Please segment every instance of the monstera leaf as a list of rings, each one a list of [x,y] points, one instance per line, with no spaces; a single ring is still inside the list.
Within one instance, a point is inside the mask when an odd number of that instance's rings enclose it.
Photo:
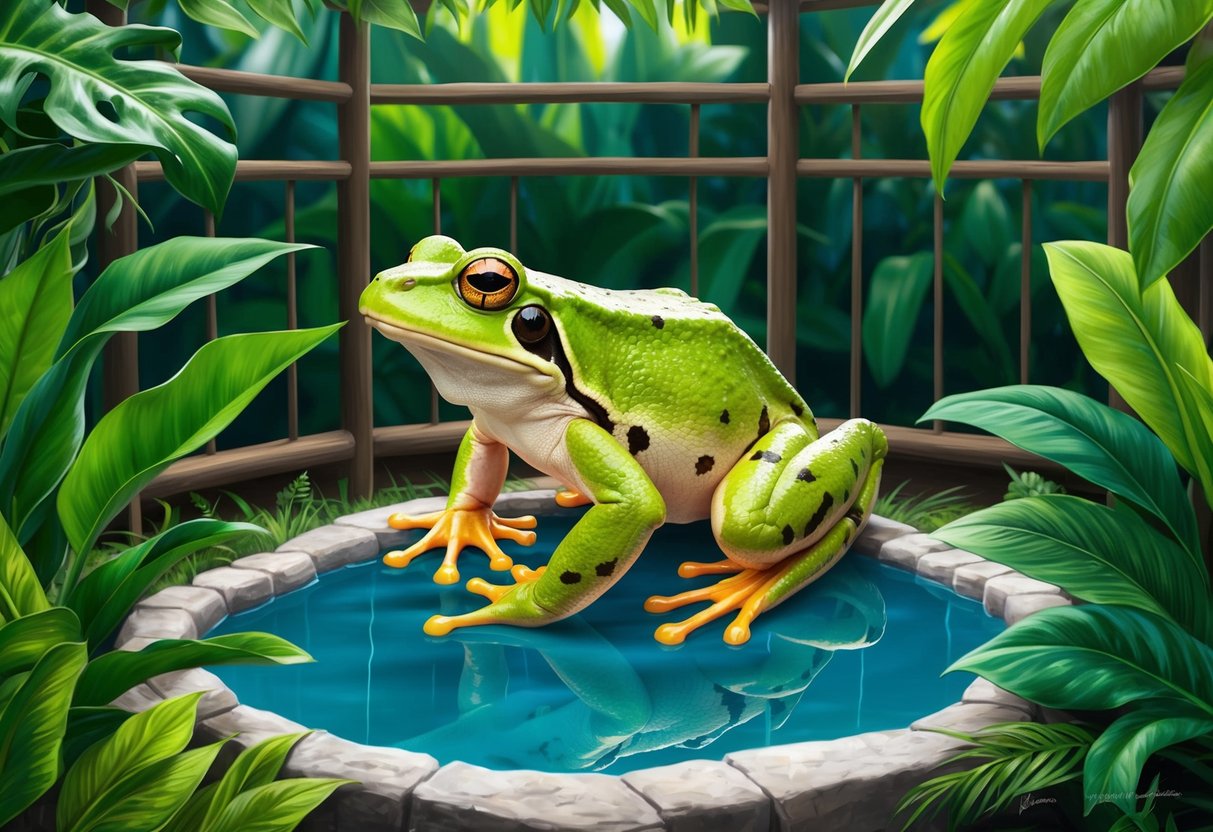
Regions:
[[[149,146],[161,160],[168,182],[185,196],[219,215],[233,179],[237,154],[234,145],[191,120],[187,113],[217,120],[234,138],[235,128],[225,104],[217,94],[184,78],[175,68],[159,62],[118,60],[114,55],[119,49],[158,46],[176,50],[180,37],[170,29],[142,26],[108,27],[89,14],[71,14],[49,0],[0,3],[0,118],[11,127],[17,127],[17,107],[36,76],[44,76],[49,83],[44,106],[46,113],[60,129],[87,143]]]

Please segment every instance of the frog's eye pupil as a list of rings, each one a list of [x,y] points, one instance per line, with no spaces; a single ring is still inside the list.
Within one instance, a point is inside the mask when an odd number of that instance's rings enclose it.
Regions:
[[[509,305],[516,294],[519,286],[519,280],[514,268],[502,260],[495,258],[481,258],[470,263],[461,270],[456,282],[458,294],[466,303],[474,308],[490,311],[502,309]]]
[[[548,335],[551,325],[551,317],[543,307],[535,305],[531,305],[522,308],[514,317],[512,327],[516,337],[524,344],[534,344],[542,340]]]

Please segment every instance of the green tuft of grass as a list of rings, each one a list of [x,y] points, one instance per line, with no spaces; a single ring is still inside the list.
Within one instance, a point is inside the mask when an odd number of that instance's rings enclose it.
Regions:
[[[903,495],[903,490],[909,484],[906,480],[879,496],[872,512],[888,519],[908,524],[925,533],[930,533],[949,523],[978,509],[971,497],[959,485],[933,494]]]

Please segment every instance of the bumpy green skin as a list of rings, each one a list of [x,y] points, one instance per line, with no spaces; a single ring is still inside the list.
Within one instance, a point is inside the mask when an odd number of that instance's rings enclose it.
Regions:
[[[369,322],[416,354],[445,398],[470,407],[479,443],[466,440],[457,461],[450,508],[468,495],[491,504],[503,473],[493,443],[508,447],[528,462],[596,503],[557,549],[546,572],[458,624],[501,622],[533,626],[571,615],[605,591],[639,555],[653,529],[664,521],[687,522],[711,516],[718,541],[729,559],[752,569],[810,557],[795,585],[783,590],[773,604],[829,567],[866,519],[887,446],[883,434],[872,423],[855,419],[821,440],[810,409],[756,345],[716,308],[675,290],[611,291],[526,269],[512,254],[493,248],[466,252],[450,238],[430,237],[415,246],[409,262],[379,274],[363,294],[360,309]],[[462,268],[485,257],[506,261],[520,278],[518,292],[503,310],[474,309],[456,290]],[[529,305],[539,305],[552,316],[552,333],[545,350],[525,349],[512,329],[515,315]],[[846,521],[847,531],[822,552],[814,545]]]

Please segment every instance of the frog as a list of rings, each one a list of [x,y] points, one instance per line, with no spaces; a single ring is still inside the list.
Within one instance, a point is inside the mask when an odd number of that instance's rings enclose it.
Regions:
[[[659,625],[653,635],[662,644],[677,645],[703,626],[731,614],[722,639],[734,646],[749,641],[755,619],[820,578],[844,555],[870,518],[889,446],[883,430],[870,420],[852,417],[823,435],[809,406],[752,339],[716,306],[674,288],[612,290],[525,267],[516,255],[495,246],[466,249],[452,237],[433,235],[416,242],[404,263],[377,273],[361,294],[358,310],[369,326],[412,353],[444,400],[467,407],[473,418],[459,445],[445,508],[430,513],[390,515],[391,528],[426,530],[416,543],[383,556],[386,565],[403,569],[430,550],[445,550],[433,580],[441,585],[459,583],[458,559],[465,548],[477,548],[488,557],[490,570],[510,573],[505,584],[472,577],[465,587],[489,603],[462,615],[432,615],[423,626],[428,635],[441,638],[457,628],[497,624],[534,628],[575,615],[611,588],[643,552],[653,531],[663,524],[708,520],[723,558],[686,561],[676,568],[683,579],[711,576],[715,583],[645,600],[643,610],[659,614],[706,602],[688,618]],[[534,543],[535,516],[499,517],[492,509],[506,478],[511,453],[562,485],[555,502],[564,507],[589,506],[543,567],[516,564],[497,542]]]

